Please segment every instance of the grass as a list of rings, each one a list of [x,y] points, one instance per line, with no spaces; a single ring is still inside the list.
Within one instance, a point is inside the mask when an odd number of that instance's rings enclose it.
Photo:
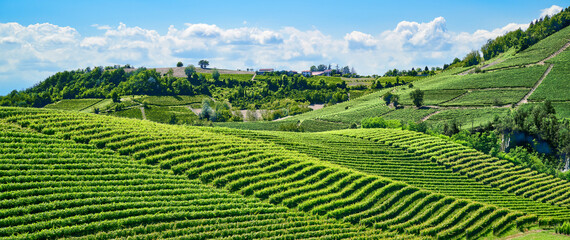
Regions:
[[[567,27],[553,34],[547,38],[542,40],[534,45],[523,51],[508,58],[503,62],[493,66],[487,70],[490,70],[508,67],[517,66],[535,63],[540,61],[546,58],[557,51],[569,41],[570,31],[570,27]]]
[[[305,120],[301,122],[300,126],[307,132],[317,132],[326,131],[337,130],[346,129],[350,128],[350,124],[346,123],[329,122],[320,120]]]
[[[164,106],[172,106],[189,105],[198,103],[200,104],[205,99],[209,97],[202,95],[189,96],[183,95],[179,95],[177,96],[144,96],[135,100],[136,101],[141,103],[146,102],[151,105]]]
[[[455,75],[436,77],[416,83],[417,88],[429,90],[430,89],[472,89],[495,88],[533,87],[545,71],[548,66],[534,66],[532,67],[511,69],[477,74],[471,74],[463,76]]]
[[[518,102],[528,93],[530,89],[498,89],[496,90],[483,90],[473,91],[459,98],[442,105],[451,106],[501,106]]]
[[[81,110],[81,112],[94,113],[94,109],[97,108],[100,110],[102,110],[106,107],[112,104],[113,103],[112,99],[104,99],[99,102],[91,106]]]
[[[55,103],[46,105],[44,108],[75,111],[80,111],[89,107],[103,100],[101,99],[65,99]]]
[[[570,79],[569,75],[570,71],[570,51],[566,50],[555,58],[553,60],[554,66],[550,73],[543,81],[535,91],[529,98],[529,100],[536,101],[548,100],[557,101],[570,101]]]
[[[535,232],[524,234],[522,236],[511,238],[513,240],[570,240],[570,236],[561,234],[557,234],[552,231],[543,231],[541,232]]]
[[[407,107],[407,108],[395,110],[388,113],[382,116],[383,118],[388,119],[392,119],[399,120],[405,122],[411,121],[418,122],[424,117],[438,110],[436,109],[417,109],[414,107]]]
[[[485,108],[481,109],[456,109],[444,110],[441,112],[430,117],[427,122],[431,124],[435,124],[457,120],[461,124],[462,128],[467,129],[472,127],[470,126],[476,127],[489,122],[493,120],[495,115],[500,116],[507,114],[511,110],[508,108]]]
[[[437,105],[451,100],[466,93],[466,90],[424,90],[424,105]],[[402,104],[407,105],[413,105],[412,100],[409,95],[409,91],[416,90],[413,88],[400,95],[400,100]]]
[[[182,106],[153,106],[145,109],[145,113],[147,120],[163,123],[169,123],[172,115],[175,115],[178,121],[182,123],[191,123],[199,117],[186,107]]]
[[[139,107],[135,107],[126,109],[116,112],[111,112],[105,114],[107,115],[122,117],[138,119],[142,119],[142,113]]]

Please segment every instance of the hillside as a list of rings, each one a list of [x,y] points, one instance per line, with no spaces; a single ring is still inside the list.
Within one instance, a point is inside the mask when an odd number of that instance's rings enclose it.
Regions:
[[[154,174],[152,179],[175,179],[180,184],[188,180],[190,184],[207,184],[196,190],[214,187],[220,191],[229,191],[252,201],[257,201],[267,208],[287,207],[287,212],[307,214],[306,218],[320,216],[318,221],[340,227],[327,227],[332,233],[364,234],[368,231],[374,231],[381,236],[400,236],[406,232],[410,237],[431,236],[445,237],[464,236],[475,237],[490,234],[505,234],[515,227],[522,228],[536,224],[537,219],[544,225],[570,219],[570,210],[563,194],[568,182],[533,172],[492,158],[471,149],[448,143],[422,134],[397,130],[343,131],[315,134],[288,135],[275,132],[247,132],[227,129],[186,127],[156,124],[147,121],[133,120],[88,114],[36,109],[2,108],[0,112],[6,136],[17,136],[21,131],[31,136],[32,140],[18,140],[26,137],[12,137],[5,139],[12,154],[28,154],[24,144],[14,145],[14,141],[34,142],[37,137],[58,143],[45,150],[62,148],[61,152],[69,152],[68,148],[79,148],[76,159],[83,159],[85,154],[96,158],[100,155],[109,156],[100,158],[125,163],[114,168],[101,164],[93,165],[94,169],[104,168],[112,173],[147,171],[145,179]],[[46,185],[63,186],[57,181],[73,181],[74,177],[58,178],[46,178],[41,175],[54,170],[29,171],[21,181],[33,181],[38,178],[51,179]],[[10,197],[2,201],[7,204],[26,192],[31,193],[30,186],[16,184]],[[104,170],[72,170],[61,170],[57,174],[95,174],[104,178]],[[63,160],[68,154],[57,155],[62,169],[73,169],[84,165],[85,160],[76,161],[71,165]],[[20,227],[8,230],[5,236],[26,231],[45,237],[41,227],[24,230]],[[112,232],[99,234],[106,237],[121,231],[110,227],[92,231]],[[458,151],[464,154],[450,159],[445,155]],[[80,203],[84,197],[69,196],[65,198]],[[46,204],[35,202],[28,204],[35,209]],[[63,231],[65,225],[58,224],[54,232]],[[148,220],[146,224],[166,224],[159,221]],[[341,151],[342,147],[349,145],[353,150]],[[158,184],[155,191],[170,186]],[[2,166],[7,170],[16,167],[9,164]],[[470,164],[464,164],[471,159],[480,159]],[[140,229],[142,224],[137,222],[133,228]],[[44,154],[39,150],[38,156],[54,156]],[[511,182],[507,176],[520,181]],[[79,236],[83,233],[75,233],[68,236]],[[15,177],[7,177],[11,183]],[[536,185],[545,186],[536,190]],[[481,170],[476,175],[474,169]]]
[[[481,126],[493,120],[494,116],[505,116],[514,108],[528,103],[533,104],[540,103],[547,99],[553,101],[558,118],[570,118],[570,99],[568,93],[570,84],[567,77],[570,55],[570,27],[567,27],[519,53],[512,51],[507,52],[473,67],[460,67],[414,82],[412,88],[407,85],[386,89],[345,102],[330,106],[323,109],[302,114],[287,119],[288,123],[315,121],[328,125],[326,129],[314,129],[318,131],[350,128],[351,123],[359,124],[363,119],[381,116],[386,119],[417,122],[424,121],[435,126],[454,120],[459,121],[464,129]],[[216,125],[242,129],[277,130],[282,123],[220,123]],[[381,97],[388,92],[400,96],[400,104],[404,107],[397,109],[385,104]],[[423,108],[414,108],[409,93],[418,89],[424,91]],[[475,67],[482,68],[482,73],[468,72]],[[312,131],[311,127],[305,130]]]

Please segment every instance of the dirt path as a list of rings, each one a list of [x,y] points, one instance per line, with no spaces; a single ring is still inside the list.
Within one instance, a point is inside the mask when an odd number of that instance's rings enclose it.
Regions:
[[[438,111],[431,113],[421,119],[421,122],[424,122],[434,115],[435,115],[441,112],[441,110],[438,110]]]
[[[552,69],[554,65],[555,64],[550,64],[550,65],[544,73],[539,80],[527,94],[516,104],[516,106],[520,106],[520,105],[528,102],[528,99],[537,88],[542,82]]]
[[[256,76],[256,72],[255,72],[251,79],[251,81],[255,81],[254,80]]]
[[[543,65],[546,63],[544,62],[553,58],[562,52],[569,47],[570,47],[570,42],[567,43],[561,48],[559,50],[548,57],[544,59],[537,63],[537,64],[542,65]]]
[[[144,107],[140,107],[140,108],[142,114],[142,118],[143,120],[147,120],[145,112],[145,108]]]
[[[545,230],[539,229],[537,230],[533,230],[525,232],[518,233],[501,239],[502,240],[509,240],[521,237],[527,235],[535,233],[538,233],[543,231]]]

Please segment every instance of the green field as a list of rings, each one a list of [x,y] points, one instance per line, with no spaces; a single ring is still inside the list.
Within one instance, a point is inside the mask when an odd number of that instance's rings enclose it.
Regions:
[[[570,71],[570,50],[565,50],[565,51],[553,59],[554,66],[549,74],[543,81],[533,94],[529,98],[529,100],[536,101],[548,100],[557,101],[570,101],[570,79],[569,75]]]
[[[344,130],[324,133],[299,133],[243,131],[225,128],[205,128],[157,124],[152,122],[82,113],[12,108],[0,108],[0,115],[5,123],[21,127],[51,141],[63,141],[65,146],[76,149],[75,144],[108,154],[108,159],[121,158],[131,166],[126,167],[113,160],[119,171],[104,164],[94,164],[93,168],[105,168],[113,179],[123,176],[121,171],[129,171],[125,176],[136,176],[139,166],[152,171],[140,177],[158,182],[168,178],[176,179],[176,188],[186,188],[180,194],[189,192],[185,181],[204,186],[195,190],[198,195],[211,196],[218,191],[238,198],[231,204],[241,209],[229,215],[222,212],[210,216],[211,222],[220,222],[219,218],[230,220],[232,227],[208,228],[203,232],[215,234],[221,228],[227,229],[223,236],[234,237],[244,234],[270,234],[260,230],[239,232],[241,224],[233,222],[245,221],[254,226],[274,223],[250,218],[247,211],[253,207],[258,214],[277,208],[292,214],[303,214],[298,224],[281,224],[279,230],[292,225],[301,227],[298,231],[287,232],[291,238],[299,238],[327,236],[334,238],[365,235],[372,238],[406,238],[429,237],[446,238],[471,236],[500,235],[516,228],[535,225],[538,218],[570,219],[570,211],[563,195],[557,195],[566,188],[553,188],[546,190],[549,195],[540,197],[552,204],[546,204],[532,199],[537,193],[531,184],[557,183],[562,186],[565,182],[510,165],[460,145],[419,133],[399,130],[375,129]],[[165,196],[146,191],[139,205],[133,204],[138,198],[120,198],[118,205],[142,210],[137,216],[148,219],[145,224],[129,220],[132,214],[122,215],[97,203],[95,210],[102,220],[112,218],[109,224],[99,224],[99,218],[89,218],[89,213],[71,213],[78,221],[95,222],[92,227],[67,229],[69,222],[58,220],[61,215],[41,214],[50,224],[27,222],[38,226],[24,228],[12,222],[4,231],[5,236],[26,231],[36,236],[46,236],[42,229],[49,228],[50,236],[87,236],[98,233],[103,238],[141,234],[159,237],[174,231],[197,237],[197,232],[190,233],[186,225],[172,225],[160,215],[146,208],[153,206],[165,216],[179,216],[173,223],[195,219],[184,214],[195,210],[186,209],[182,203],[186,202],[194,208],[196,204],[181,197],[179,201],[168,200],[179,195],[169,193],[174,190],[163,184],[148,188],[165,191]],[[524,181],[513,182],[495,178],[483,171],[490,168],[497,174],[509,174]],[[37,209],[35,205],[58,204],[47,199],[31,204],[31,208]],[[202,214],[208,214],[210,200],[203,200]],[[59,184],[57,177],[44,179],[45,184]],[[77,174],[89,174],[83,165],[74,164],[81,169]],[[61,170],[68,182],[73,178],[67,170]],[[72,202],[85,203],[84,198],[70,197]],[[98,159],[97,155],[85,150],[80,152]],[[24,191],[20,185],[14,185],[14,192]],[[316,219],[307,227],[300,222],[310,222],[307,218]],[[240,205],[238,199],[247,199],[248,204]],[[478,159],[472,164],[465,164],[468,159]],[[527,177],[536,174],[536,183]],[[120,184],[112,189],[123,191]],[[200,222],[198,226],[205,227],[209,224]],[[19,148],[6,153],[24,151]],[[280,222],[279,217],[272,217],[273,221]],[[103,170],[95,170],[100,177]],[[316,227],[323,223],[328,227]],[[135,229],[147,229],[140,233]],[[56,169],[71,169],[63,166]],[[457,155],[448,159],[447,155]],[[220,210],[225,208],[218,204]]]
[[[208,99],[208,97],[203,95],[189,96],[181,95],[176,96],[143,96],[139,98],[135,98],[135,101],[142,103],[146,103],[151,105],[164,106],[177,106],[186,105],[201,104],[204,99]]]
[[[169,123],[172,115],[176,116],[176,120],[181,123],[191,124],[194,120],[199,119],[197,115],[185,106],[173,106],[167,107],[157,106],[153,106],[145,109],[145,113],[147,120],[163,123]]]
[[[109,149],[97,149],[92,145],[79,143],[23,129],[0,122],[0,145],[3,153],[0,157],[2,200],[0,239],[65,239],[69,238],[102,239],[130,238],[149,239],[162,239],[175,237],[192,238],[216,238],[229,237],[250,239],[285,238],[338,238],[361,237],[391,238],[390,234],[368,229],[331,219],[320,218],[281,206],[277,206],[255,198],[248,197],[204,184],[198,180],[192,180],[183,175],[176,175],[139,161],[134,161],[130,156],[122,156]]]
[[[466,90],[424,90],[424,105],[437,105],[449,101],[466,93]],[[413,105],[412,100],[408,94],[402,94],[400,100],[402,104],[407,105]],[[415,89],[411,88],[413,89],[408,89],[413,91]]]
[[[484,108],[482,109],[455,109],[443,110],[439,113],[434,115],[427,120],[428,123],[435,124],[447,122],[454,120],[461,124],[462,128],[467,129],[472,127],[477,127],[483,124],[493,121],[495,116],[502,116],[510,112],[510,108]]]
[[[112,111],[104,114],[115,116],[138,119],[142,119],[142,113],[140,107],[131,107],[133,108],[124,109],[120,111]]]
[[[64,99],[55,103],[46,105],[45,108],[54,109],[65,110],[76,111],[80,111],[87,108],[92,106],[102,101],[102,99]]]
[[[418,122],[420,122],[422,118],[432,113],[437,111],[437,109],[427,108],[429,109],[417,109],[414,107],[407,107],[407,108],[395,110],[388,113],[384,115],[382,115],[383,118],[388,119],[392,119],[399,120],[405,123],[409,121]]]
[[[416,88],[428,90],[433,89],[473,89],[496,88],[532,87],[540,78],[547,68],[547,66],[534,66],[532,67],[511,69],[477,74],[471,74],[463,76],[453,75],[430,78],[415,84]]]
[[[502,62],[489,68],[488,70],[498,69],[503,68],[524,65],[529,64],[536,63],[546,58],[557,51],[567,43],[570,39],[568,36],[570,36],[570,28],[567,27],[563,29],[545,39],[542,40],[525,50],[519,53],[514,55]]]
[[[531,89],[493,89],[491,90],[482,90],[472,91],[467,94],[456,99],[452,101],[447,102],[442,105],[447,106],[502,106],[519,102]]]

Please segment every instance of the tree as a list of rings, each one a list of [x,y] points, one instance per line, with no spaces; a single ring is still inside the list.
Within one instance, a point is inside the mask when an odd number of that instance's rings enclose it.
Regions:
[[[196,70],[194,66],[195,65],[190,65],[185,68],[185,73],[189,79],[196,71]]]
[[[215,69],[212,71],[212,75],[213,79],[217,81],[218,79],[219,81],[220,74],[217,69]]]
[[[399,95],[394,94],[393,96],[392,94],[392,100],[391,98],[392,103],[395,108],[398,108],[399,104]]]
[[[417,90],[411,92],[410,95],[410,96],[412,99],[415,106],[419,108],[419,107],[423,105],[424,96],[424,92],[422,90],[418,89],[415,89]]]
[[[209,66],[209,61],[205,60],[200,60],[198,63],[201,68],[203,69],[207,68],[208,64]]]
[[[113,92],[111,95],[112,101],[115,102],[120,102],[120,99],[117,93],[118,92]]]
[[[176,66],[179,67],[183,67],[183,63],[179,61]]]
[[[317,67],[313,65],[313,66],[310,67],[310,71],[313,72],[317,71]]]
[[[386,92],[386,94],[385,92],[383,96],[382,94],[382,99],[383,99],[385,103],[386,101],[386,105],[390,105],[391,100],[392,102],[392,98],[394,95],[390,92]]]

